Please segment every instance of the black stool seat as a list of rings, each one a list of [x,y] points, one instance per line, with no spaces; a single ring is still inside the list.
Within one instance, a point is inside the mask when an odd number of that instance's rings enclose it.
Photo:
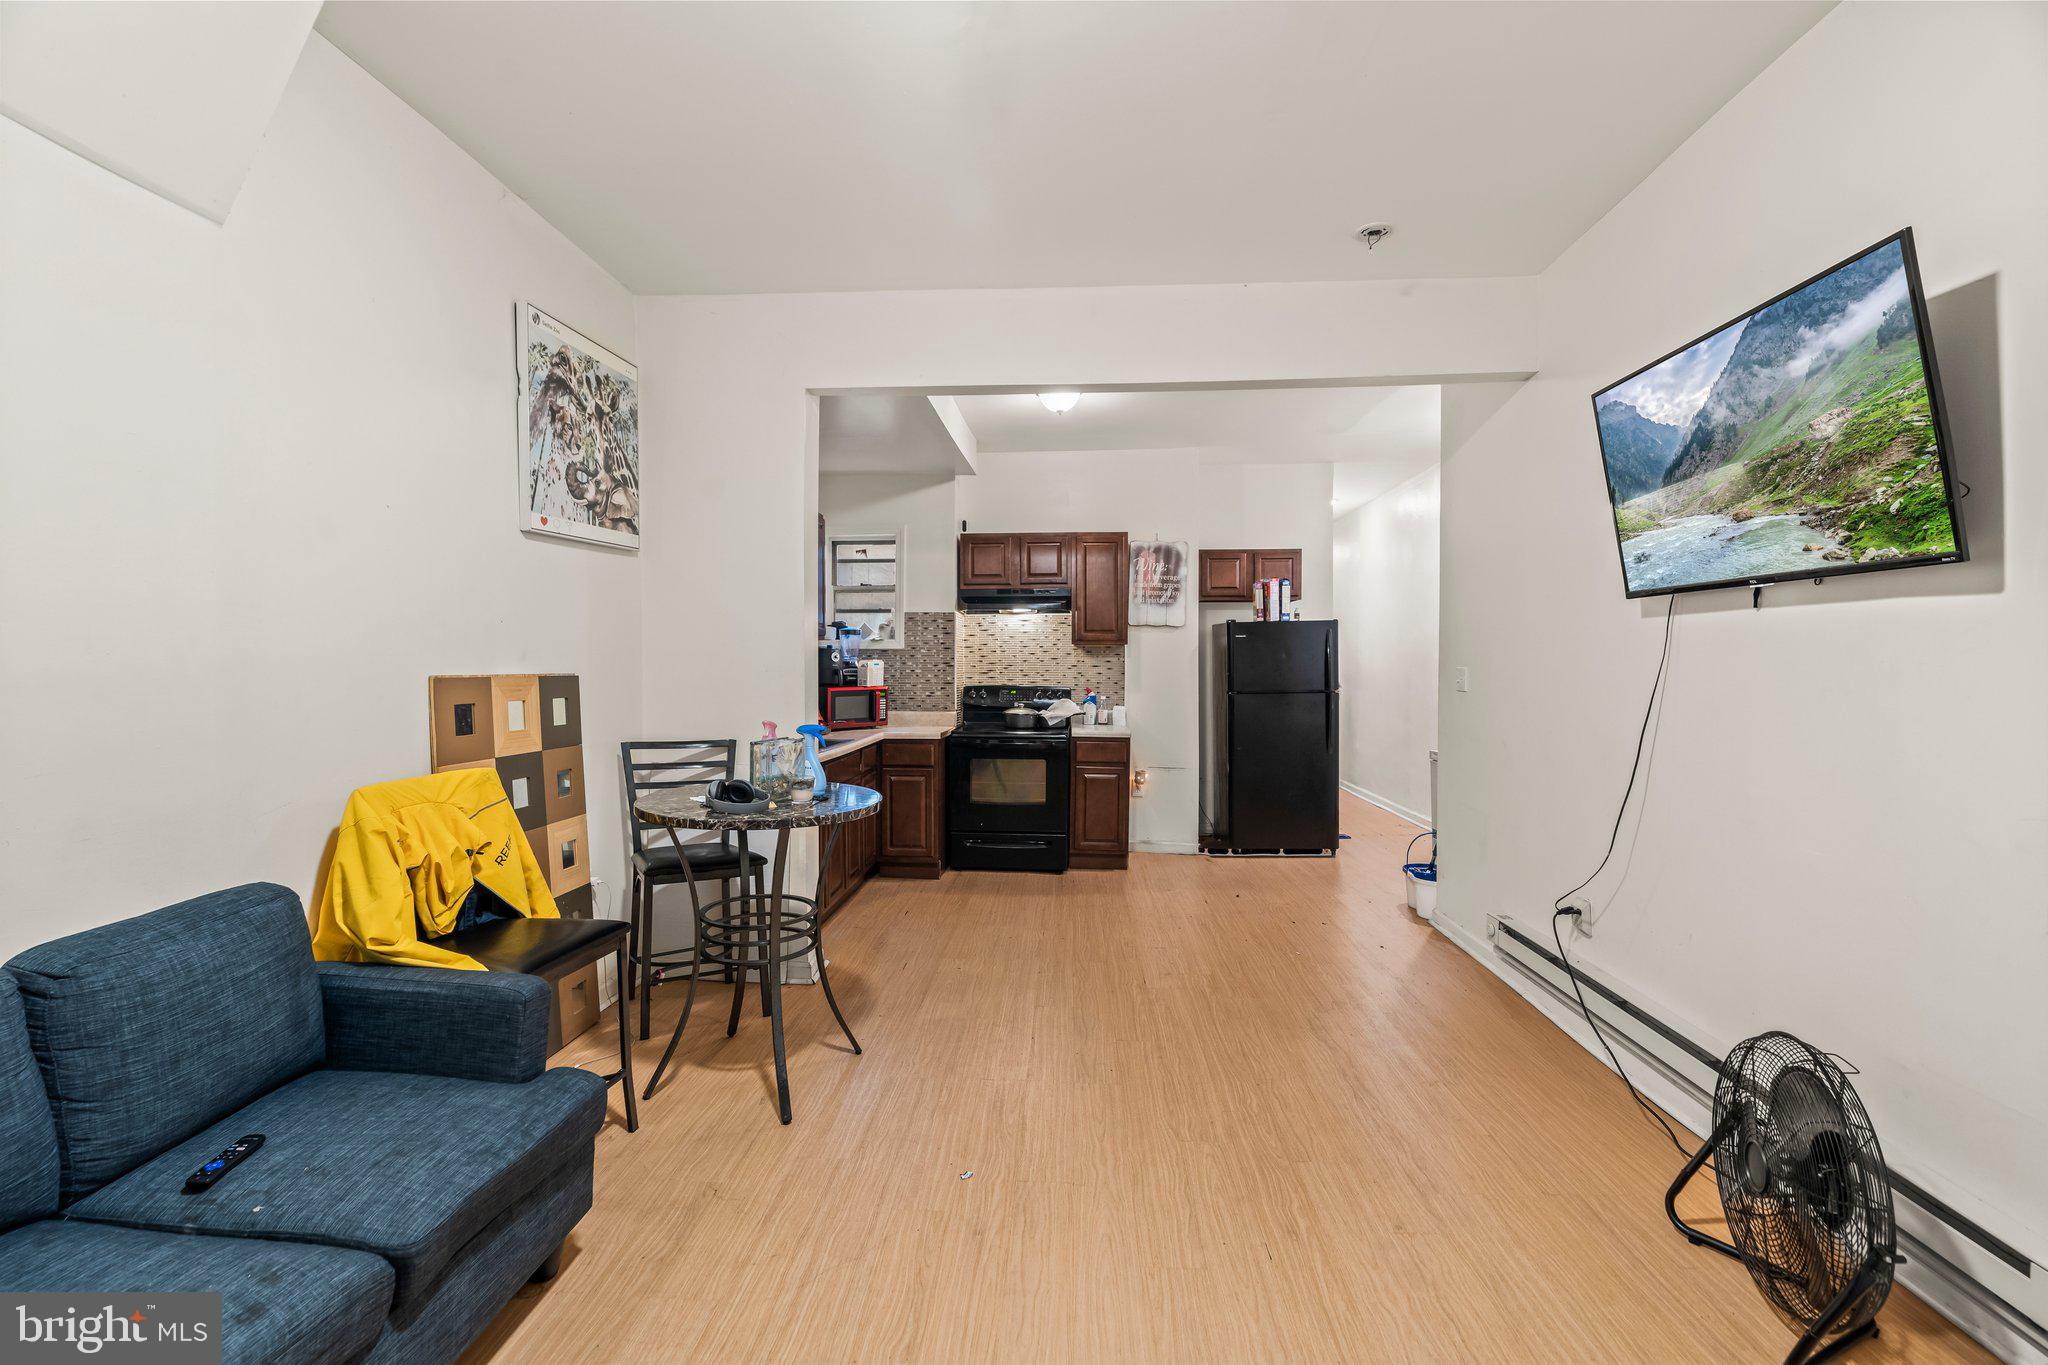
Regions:
[[[549,977],[586,965],[617,948],[617,941],[629,932],[629,925],[622,921],[597,919],[581,920],[518,917],[492,920],[433,941],[437,945],[476,959],[491,970]]]
[[[742,876],[742,865],[750,871],[764,867],[768,859],[762,854],[743,854],[739,849],[717,842],[701,841],[683,845],[690,869],[696,876],[717,879]],[[652,846],[635,855],[636,865],[648,875],[656,878],[682,875],[681,859],[674,846]]]

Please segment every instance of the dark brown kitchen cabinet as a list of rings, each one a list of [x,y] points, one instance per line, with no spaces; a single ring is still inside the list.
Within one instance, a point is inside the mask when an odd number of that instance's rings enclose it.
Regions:
[[[1306,596],[1301,573],[1302,555],[1298,548],[1285,549],[1202,549],[1199,558],[1199,598],[1206,602],[1250,602],[1253,598],[1254,581],[1275,578],[1289,579],[1292,600],[1299,601]]]
[[[828,915],[844,905],[870,876],[937,878],[944,867],[944,741],[936,739],[883,739],[858,751],[827,760],[824,767],[829,781],[864,786],[878,791],[882,799],[877,815],[842,824],[824,873],[823,908]]]
[[[1024,534],[1016,537],[1018,548],[1018,573],[1016,587],[1065,587],[1071,584],[1070,561],[1072,542],[1066,535]]]
[[[1085,645],[1124,643],[1128,638],[1128,536],[1124,533],[962,533],[957,546],[959,590],[1067,588],[1071,593],[1071,627],[1074,643]]]
[[[1080,533],[1072,536],[1072,639],[1078,645],[1122,644],[1128,640],[1129,553],[1126,533]]]
[[[990,533],[966,533],[958,538],[958,587],[964,589],[1037,588],[1064,588],[1071,584],[1071,538],[1064,534],[1050,533],[996,534]]]
[[[1305,595],[1301,572],[1301,551],[1296,549],[1251,550],[1251,578],[1254,582],[1263,579],[1289,579],[1292,600],[1301,600]]]
[[[958,588],[1002,588],[1016,586],[1019,575],[1019,548],[1017,536],[997,534],[961,534],[958,540]]]
[[[900,877],[936,878],[943,869],[943,824],[945,771],[942,740],[905,739],[884,741],[881,746],[882,811],[876,821],[881,875]]]
[[[1070,867],[1078,869],[1122,869],[1128,866],[1131,758],[1127,737],[1075,738],[1070,742],[1072,761],[1070,792]]]
[[[1249,601],[1251,597],[1251,557],[1248,551],[1203,549],[1200,553],[1200,601]]]
[[[823,872],[822,909],[828,914],[837,909],[878,868],[880,843],[876,824],[887,815],[886,795],[883,809],[875,816],[840,824]],[[878,789],[882,777],[877,744],[826,761],[824,766],[828,781]]]

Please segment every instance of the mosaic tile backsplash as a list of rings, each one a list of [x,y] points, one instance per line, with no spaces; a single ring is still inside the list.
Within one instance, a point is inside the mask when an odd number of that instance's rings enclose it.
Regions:
[[[955,613],[950,611],[905,613],[902,645],[899,649],[876,651],[873,656],[884,660],[891,713],[918,711],[951,712],[957,708],[958,697],[955,679]]]
[[[958,616],[955,672],[958,687],[993,684],[1070,687],[1077,702],[1091,686],[1111,706],[1125,702],[1125,645],[1082,647],[1073,643],[1070,614],[1033,614],[1026,615],[962,614]],[[897,705],[893,685],[890,704]]]

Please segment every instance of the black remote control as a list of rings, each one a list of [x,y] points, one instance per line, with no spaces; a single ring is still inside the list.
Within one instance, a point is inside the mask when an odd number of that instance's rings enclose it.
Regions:
[[[183,1186],[183,1192],[187,1194],[201,1193],[210,1188],[238,1164],[262,1146],[265,1140],[263,1134],[252,1134],[243,1137],[190,1175]]]

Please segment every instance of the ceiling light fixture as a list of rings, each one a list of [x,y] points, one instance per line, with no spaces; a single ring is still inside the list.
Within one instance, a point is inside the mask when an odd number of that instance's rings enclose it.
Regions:
[[[1039,392],[1036,396],[1049,412],[1056,414],[1063,414],[1076,406],[1081,398],[1081,393],[1073,391]]]
[[[1355,235],[1366,244],[1369,250],[1374,248],[1394,231],[1392,225],[1384,222],[1376,222],[1363,225],[1357,230]]]

